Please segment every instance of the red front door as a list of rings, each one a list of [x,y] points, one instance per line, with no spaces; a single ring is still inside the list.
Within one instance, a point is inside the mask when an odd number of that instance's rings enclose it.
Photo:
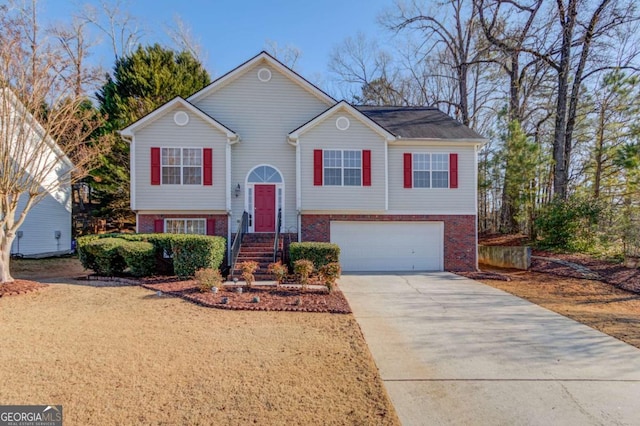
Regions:
[[[255,232],[275,232],[275,201],[276,185],[258,185],[256,184],[254,188],[255,200],[254,199],[255,213],[254,221],[255,225]]]

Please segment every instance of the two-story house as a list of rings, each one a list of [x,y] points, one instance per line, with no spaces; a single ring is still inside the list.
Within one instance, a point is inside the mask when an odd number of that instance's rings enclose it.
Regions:
[[[336,242],[341,248],[341,261],[344,271],[401,271],[474,270],[477,266],[477,150],[485,141],[480,135],[436,109],[425,107],[386,107],[354,106],[334,99],[264,51],[186,99],[176,98],[120,132],[131,144],[131,207],[136,214],[138,232],[183,232],[225,236],[230,243],[246,211],[248,233],[274,233],[280,212],[282,233],[295,240]]]

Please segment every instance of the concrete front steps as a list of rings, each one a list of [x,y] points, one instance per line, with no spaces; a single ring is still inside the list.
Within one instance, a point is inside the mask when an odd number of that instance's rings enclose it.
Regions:
[[[259,264],[259,268],[254,274],[256,281],[268,281],[273,280],[273,276],[267,272],[268,265],[273,262],[273,250],[275,237],[275,233],[250,233],[244,235],[238,256],[235,269],[231,273],[230,278],[237,278],[242,281],[242,272],[239,268],[240,264],[245,261],[255,261]],[[282,250],[282,240],[278,249]]]

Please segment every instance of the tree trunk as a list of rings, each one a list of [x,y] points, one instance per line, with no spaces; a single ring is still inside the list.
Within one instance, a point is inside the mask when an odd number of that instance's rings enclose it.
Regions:
[[[594,160],[595,174],[594,172],[593,193],[594,199],[598,199],[600,195],[601,181],[602,177],[603,161],[604,141],[605,111],[605,106],[602,105],[599,113],[598,122],[598,129],[597,133]]]
[[[570,155],[570,149],[566,149],[567,139],[568,110],[569,90],[569,78],[571,63],[571,51],[573,39],[574,29],[577,17],[577,0],[569,0],[566,8],[562,9],[562,2],[558,2],[560,20],[562,31],[562,42],[560,50],[560,62],[558,72],[558,80],[555,128],[553,144],[554,174],[554,197],[563,200],[567,199],[568,173],[569,160],[566,155]]]
[[[5,235],[0,241],[0,284],[14,281],[14,280],[10,273],[10,264],[11,248],[13,241],[15,237],[13,235],[9,236]]]

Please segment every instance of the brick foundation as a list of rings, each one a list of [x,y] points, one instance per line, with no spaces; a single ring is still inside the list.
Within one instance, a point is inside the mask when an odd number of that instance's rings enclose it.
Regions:
[[[150,215],[144,214],[139,214],[137,217],[137,225],[139,233],[154,233],[154,220],[173,218],[181,218],[186,219],[190,218],[201,219],[215,219],[215,230],[214,235],[227,238],[228,227],[228,216],[219,214],[215,215],[197,214],[154,214]]]
[[[476,215],[471,215],[302,215],[301,219],[302,231],[301,237],[302,241],[313,241],[330,242],[330,221],[399,221],[403,222],[420,221],[435,221],[444,223],[444,269],[450,271],[475,271],[477,267],[476,248]]]

